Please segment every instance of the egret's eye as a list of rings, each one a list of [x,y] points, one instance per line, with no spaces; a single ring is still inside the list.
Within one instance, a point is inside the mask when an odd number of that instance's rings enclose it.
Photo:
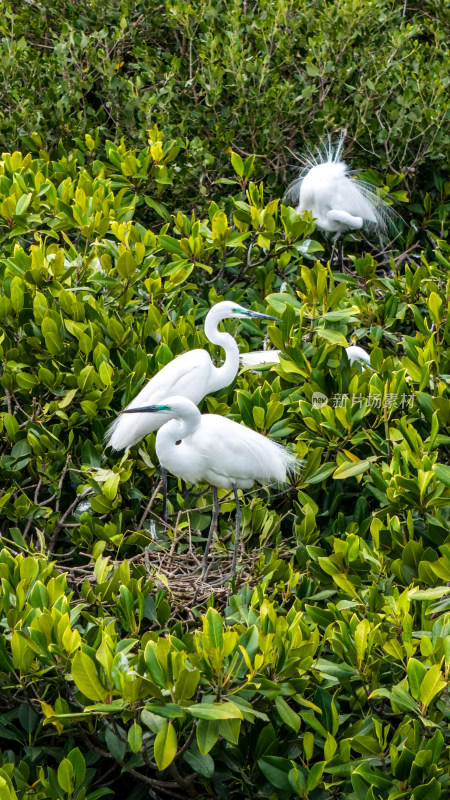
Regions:
[[[247,310],[240,308],[234,308],[233,310],[232,308],[232,313],[235,314],[239,314],[244,312]]]
[[[175,444],[176,445],[180,445],[182,442],[181,438],[180,440],[176,441]]]

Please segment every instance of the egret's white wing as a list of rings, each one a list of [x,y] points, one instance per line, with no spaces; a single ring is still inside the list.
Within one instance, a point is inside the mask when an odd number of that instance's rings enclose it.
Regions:
[[[197,349],[180,355],[166,365],[147,383],[132,401],[128,404],[127,408],[134,408],[143,407],[161,402],[170,395],[180,395],[188,398],[197,404],[207,393],[208,378],[213,367],[209,354],[205,350]],[[160,428],[167,420],[167,416],[157,412],[127,415],[119,415],[108,428],[105,435],[105,446],[109,446],[116,450],[129,449],[150,433]]]
[[[205,467],[204,479],[221,488],[230,488],[233,483],[243,488],[248,488],[256,481],[263,483],[279,482],[284,483],[290,473],[294,474],[300,470],[300,463],[294,455],[281,445],[251,429],[237,423],[227,418],[212,414],[202,416],[201,424],[192,438],[198,454],[203,460]]]
[[[279,363],[280,359],[280,351],[276,350],[265,350],[261,351],[253,351],[240,354],[240,358],[241,364],[245,367],[257,367],[258,365]]]

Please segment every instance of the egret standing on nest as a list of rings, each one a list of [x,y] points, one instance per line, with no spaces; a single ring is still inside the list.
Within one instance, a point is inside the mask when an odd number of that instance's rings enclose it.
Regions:
[[[334,151],[330,143],[321,150],[317,149],[317,158],[311,152],[303,160],[304,165],[299,176],[287,190],[286,197],[296,203],[296,211],[300,214],[308,210],[312,215],[318,228],[333,238],[334,242],[338,241],[340,267],[342,267],[342,243],[340,237],[348,231],[366,228],[377,228],[382,234],[390,227],[396,214],[390,206],[374,192],[371,185],[352,176],[347,164],[341,160],[346,131],[341,134]]]
[[[195,349],[180,355],[166,365],[150,380],[125,409],[127,411],[155,404],[172,395],[181,395],[196,403],[200,402],[206,395],[224,388],[234,380],[239,368],[239,350],[236,341],[230,334],[218,331],[218,325],[224,318],[254,318],[278,321],[277,318],[248,309],[230,301],[223,301],[213,306],[207,314],[204,327],[206,336],[211,343],[221,346],[225,351],[225,363],[220,367],[216,367],[207,351],[202,349]],[[157,413],[153,414],[139,413],[131,417],[119,415],[105,433],[105,445],[117,450],[127,450],[150,433],[159,429],[167,420],[167,415]],[[164,505],[163,517],[167,519],[166,500],[167,475],[162,470]]]
[[[210,546],[217,527],[219,508],[217,489],[233,490],[236,504],[236,529],[231,568],[231,577],[235,573],[240,536],[241,512],[237,489],[250,489],[256,481],[266,485],[273,482],[281,484],[286,482],[289,475],[299,472],[300,461],[284,447],[253,430],[227,418],[213,414],[202,415],[193,402],[185,397],[166,397],[163,402],[138,408],[126,408],[122,414],[144,414],[150,417],[163,418],[165,424],[160,425],[156,438],[156,453],[162,466],[176,476],[191,484],[204,481],[212,485],[213,511],[210,528],[202,564],[202,577],[205,576]]]

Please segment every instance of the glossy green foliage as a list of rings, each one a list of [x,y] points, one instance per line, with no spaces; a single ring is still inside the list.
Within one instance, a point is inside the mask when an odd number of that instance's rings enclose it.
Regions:
[[[39,146],[52,147],[60,140],[87,134],[92,142],[95,126],[114,136],[118,132],[139,141],[156,120],[170,136],[196,138],[194,159],[205,189],[209,191],[211,179],[222,177],[223,148],[234,140],[242,156],[251,151],[262,155],[267,171],[277,177],[292,160],[285,146],[298,150],[306,138],[313,144],[331,127],[348,125],[357,140],[389,169],[409,173],[412,185],[417,168],[428,158],[437,166],[450,143],[445,123],[448,106],[446,75],[448,9],[442,0],[424,3],[419,8],[377,0],[362,4],[349,0],[339,3],[316,0],[308,5],[295,0],[265,0],[255,3],[172,0],[163,4],[141,0],[103,4],[56,0],[42,12],[32,5],[2,2],[2,106],[6,111],[2,126],[4,147],[25,137]]]
[[[385,800],[444,798],[449,794],[450,558],[450,415],[448,187],[442,155],[448,145],[443,4],[367,3],[109,3],[56,1],[42,13],[33,3],[1,5],[3,152],[0,161],[0,534],[0,800],[94,800],[108,795],[136,800],[150,796],[217,798]],[[304,461],[301,475],[282,491],[272,486],[242,494],[243,547],[238,555],[238,581],[226,590],[197,585],[195,576],[211,517],[211,489],[195,497],[169,476],[170,529],[161,523],[162,499],[153,434],[125,454],[105,453],[102,439],[109,423],[155,373],[180,353],[202,346],[218,363],[222,355],[203,335],[203,321],[210,306],[224,297],[280,318],[277,324],[230,320],[222,325],[235,336],[241,352],[271,347],[282,351],[278,364],[242,369],[231,387],[205,398],[200,409],[228,416],[287,445]],[[371,248],[357,234],[346,237],[344,272],[329,263],[329,243],[280,198],[289,177],[290,152],[344,124],[365,151],[366,178],[403,209],[398,238],[387,252]],[[227,569],[233,544],[235,501],[221,491],[221,515],[213,551],[217,572]],[[371,368],[349,363],[344,349],[355,342],[370,351]]]
[[[135,796],[158,783],[197,796],[217,791],[224,781],[231,796],[319,797],[323,791],[341,791],[346,798],[444,795],[447,790],[446,705],[450,659],[448,616],[450,478],[446,455],[449,442],[447,245],[443,239],[430,257],[380,278],[373,259],[353,257],[360,280],[334,271],[317,258],[324,250],[313,238],[314,223],[264,195],[264,188],[249,181],[238,194],[210,204],[204,214],[169,213],[163,195],[180,151],[154,128],[145,149],[107,144],[108,160],[87,164],[80,150],[58,157],[4,154],[0,176],[3,249],[0,264],[4,406],[2,412],[2,517],[0,678],[8,701],[0,724],[21,751],[22,761],[7,751],[1,773],[4,797],[21,797],[31,781],[43,797],[99,797],[110,789],[100,779],[106,757],[116,787],[121,769],[135,776]],[[161,508],[153,435],[122,457],[104,453],[102,439],[109,420],[159,368],[185,350],[208,346],[200,326],[206,310],[226,292],[228,298],[274,313],[281,321],[267,329],[271,345],[281,350],[280,362],[257,373],[243,368],[234,385],[203,402],[204,410],[227,415],[290,445],[305,462],[301,475],[286,494],[257,489],[242,501],[247,552],[259,549],[252,566],[256,588],[244,586],[229,598],[227,608],[214,599],[186,625],[169,578],[155,567],[161,553],[189,562],[192,546],[200,556],[211,507],[211,495],[182,495],[172,478],[169,499],[177,527],[167,534],[158,519]],[[260,347],[265,332],[254,323],[228,323],[243,350]],[[372,370],[349,364],[343,349],[356,337],[370,349]],[[223,499],[218,559],[226,557],[234,504]],[[253,163],[232,158],[237,177],[244,180]]]

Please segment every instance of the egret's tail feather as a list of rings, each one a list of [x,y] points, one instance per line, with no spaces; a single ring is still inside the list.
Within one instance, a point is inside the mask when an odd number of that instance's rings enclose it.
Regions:
[[[353,180],[361,194],[372,207],[376,220],[376,225],[380,228],[382,232],[388,234],[397,232],[397,225],[401,220],[400,214],[390,205],[374,191],[375,187],[371,184],[355,177]],[[372,222],[369,219],[368,224]]]
[[[283,448],[284,460],[286,471],[287,476],[292,479],[301,476],[305,466],[306,460],[298,458],[295,454],[288,450],[283,446],[279,445]]]
[[[283,203],[288,202],[292,203],[296,205],[298,204],[301,184],[306,170],[302,169],[299,177],[294,180],[288,187],[283,197]]]

